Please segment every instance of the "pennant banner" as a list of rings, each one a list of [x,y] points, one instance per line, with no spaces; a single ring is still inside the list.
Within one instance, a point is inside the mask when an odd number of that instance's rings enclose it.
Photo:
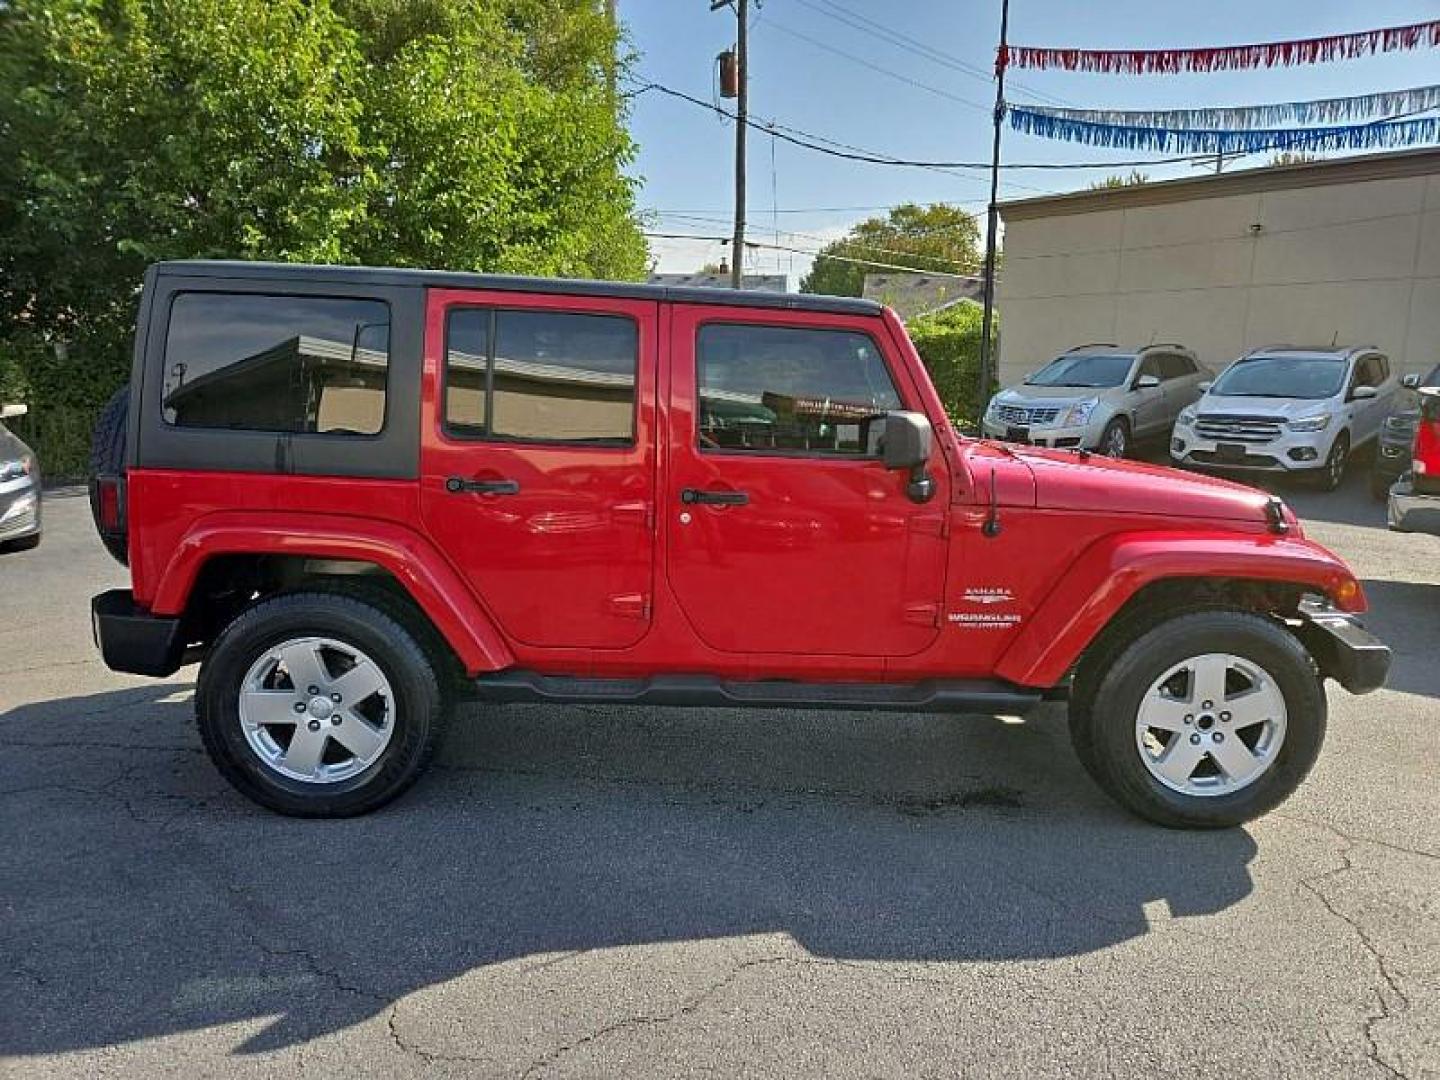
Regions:
[[[1440,107],[1440,84],[1405,90],[1309,101],[1237,107],[1160,110],[1122,110],[1072,109],[1033,105],[1024,106],[1027,111],[1057,119],[1109,125],[1179,129],[1246,130],[1276,127],[1283,124],[1332,125],[1358,120],[1394,118],[1422,113]]]
[[[1290,66],[1356,58],[1377,53],[1440,46],[1440,19],[1406,26],[1299,40],[1219,47],[1152,50],[1101,50],[1016,46],[1002,48],[997,58],[997,67],[1054,68],[1092,72],[1136,74],[1166,74]]]
[[[1135,126],[1100,123],[1064,118],[1029,108],[1009,107],[1007,111],[1013,129],[1027,134],[1099,146],[1197,155],[1251,153],[1272,150],[1334,150],[1399,147],[1440,141],[1440,118],[1433,118],[1343,126],[1245,130],[1239,131]]]

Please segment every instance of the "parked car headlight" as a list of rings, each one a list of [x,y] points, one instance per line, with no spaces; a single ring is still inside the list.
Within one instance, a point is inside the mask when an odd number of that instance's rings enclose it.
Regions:
[[[1385,418],[1382,425],[1386,431],[1397,436],[1409,437],[1413,435],[1415,427],[1415,422],[1413,418],[1397,415],[1392,415]]]
[[[1058,419],[1058,426],[1063,428],[1078,427],[1086,425],[1098,402],[1095,398],[1074,404],[1062,412]]]
[[[998,418],[1001,403],[998,394],[990,399],[985,412],[985,418],[992,420]]]
[[[5,461],[0,461],[0,483],[8,482],[31,474],[32,468],[32,459],[27,457]]]
[[[1177,417],[1177,424],[1184,426],[1191,426],[1196,421],[1198,413],[1196,406],[1188,406],[1181,410]]]
[[[1331,413],[1321,413],[1292,420],[1287,423],[1289,430],[1297,432],[1311,432],[1323,430],[1327,427],[1331,419]]]

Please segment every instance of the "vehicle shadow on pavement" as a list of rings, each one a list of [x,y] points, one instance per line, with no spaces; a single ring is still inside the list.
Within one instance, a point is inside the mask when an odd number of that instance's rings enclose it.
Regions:
[[[1079,956],[1146,934],[1153,919],[1218,913],[1249,895],[1255,844],[1246,831],[1174,833],[1146,825],[1113,808],[1085,777],[1069,749],[1061,710],[1049,705],[1023,726],[976,718],[524,706],[464,710],[430,777],[388,810],[343,822],[287,819],[258,810],[227,789],[199,748],[185,685],[173,683],[24,706],[0,716],[0,876],[6,909],[0,1053],[35,1054],[95,1047],[248,1020],[262,1025],[236,1052],[249,1053],[295,1045],[384,1014],[404,996],[492,966],[538,956],[505,978],[521,981],[559,953],[782,934],[817,959],[958,964]],[[613,978],[647,978],[632,958]]]

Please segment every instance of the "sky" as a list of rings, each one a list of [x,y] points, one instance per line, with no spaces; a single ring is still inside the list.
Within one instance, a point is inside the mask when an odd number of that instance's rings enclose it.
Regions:
[[[751,116],[872,151],[910,159],[989,162],[994,62],[1001,0],[751,0]],[[1203,2],[1011,0],[1011,44],[1113,48],[1193,47],[1303,38],[1407,24],[1440,17],[1438,0],[1208,0]],[[940,171],[849,162],[786,144],[752,129],[749,144],[749,239],[812,252],[858,221],[904,201],[948,201],[983,214],[989,183],[987,170]],[[1006,96],[1013,103],[1045,103],[1087,108],[1166,108],[1261,104],[1370,93],[1440,83],[1440,52],[1420,50],[1357,60],[1269,70],[1182,75],[1125,76],[1011,69]],[[632,98],[631,129],[640,149],[632,171],[642,182],[639,202],[653,231],[708,236],[729,235],[733,208],[734,126],[706,109],[650,91]],[[709,0],[616,0],[635,58],[632,79],[663,84],[706,101],[719,100],[715,56],[734,42],[735,17],[727,7],[712,13]],[[1098,148],[1023,135],[1005,128],[1001,160],[1008,163],[1093,162],[1095,167],[1061,172],[1013,170],[1002,174],[1001,200],[1077,189],[1131,167],[1106,164],[1158,158],[1164,154]],[[663,272],[687,272],[718,261],[727,248],[719,242],[651,239],[652,255]],[[746,272],[789,273],[793,288],[811,260],[801,253],[762,250],[747,256]],[[881,38],[861,21],[867,18],[944,54],[945,63]],[[1140,166],[1154,180],[1202,174],[1194,165]],[[1231,169],[1264,164],[1267,153],[1226,166]]]

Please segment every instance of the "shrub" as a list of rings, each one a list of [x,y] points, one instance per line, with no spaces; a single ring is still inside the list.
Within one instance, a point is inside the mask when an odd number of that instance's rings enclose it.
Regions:
[[[983,309],[978,303],[965,301],[935,312],[915,317],[908,325],[909,334],[952,421],[959,427],[975,428],[980,421],[979,388],[980,349]],[[993,374],[998,358],[998,317],[992,328],[992,380],[990,394],[997,389]]]

